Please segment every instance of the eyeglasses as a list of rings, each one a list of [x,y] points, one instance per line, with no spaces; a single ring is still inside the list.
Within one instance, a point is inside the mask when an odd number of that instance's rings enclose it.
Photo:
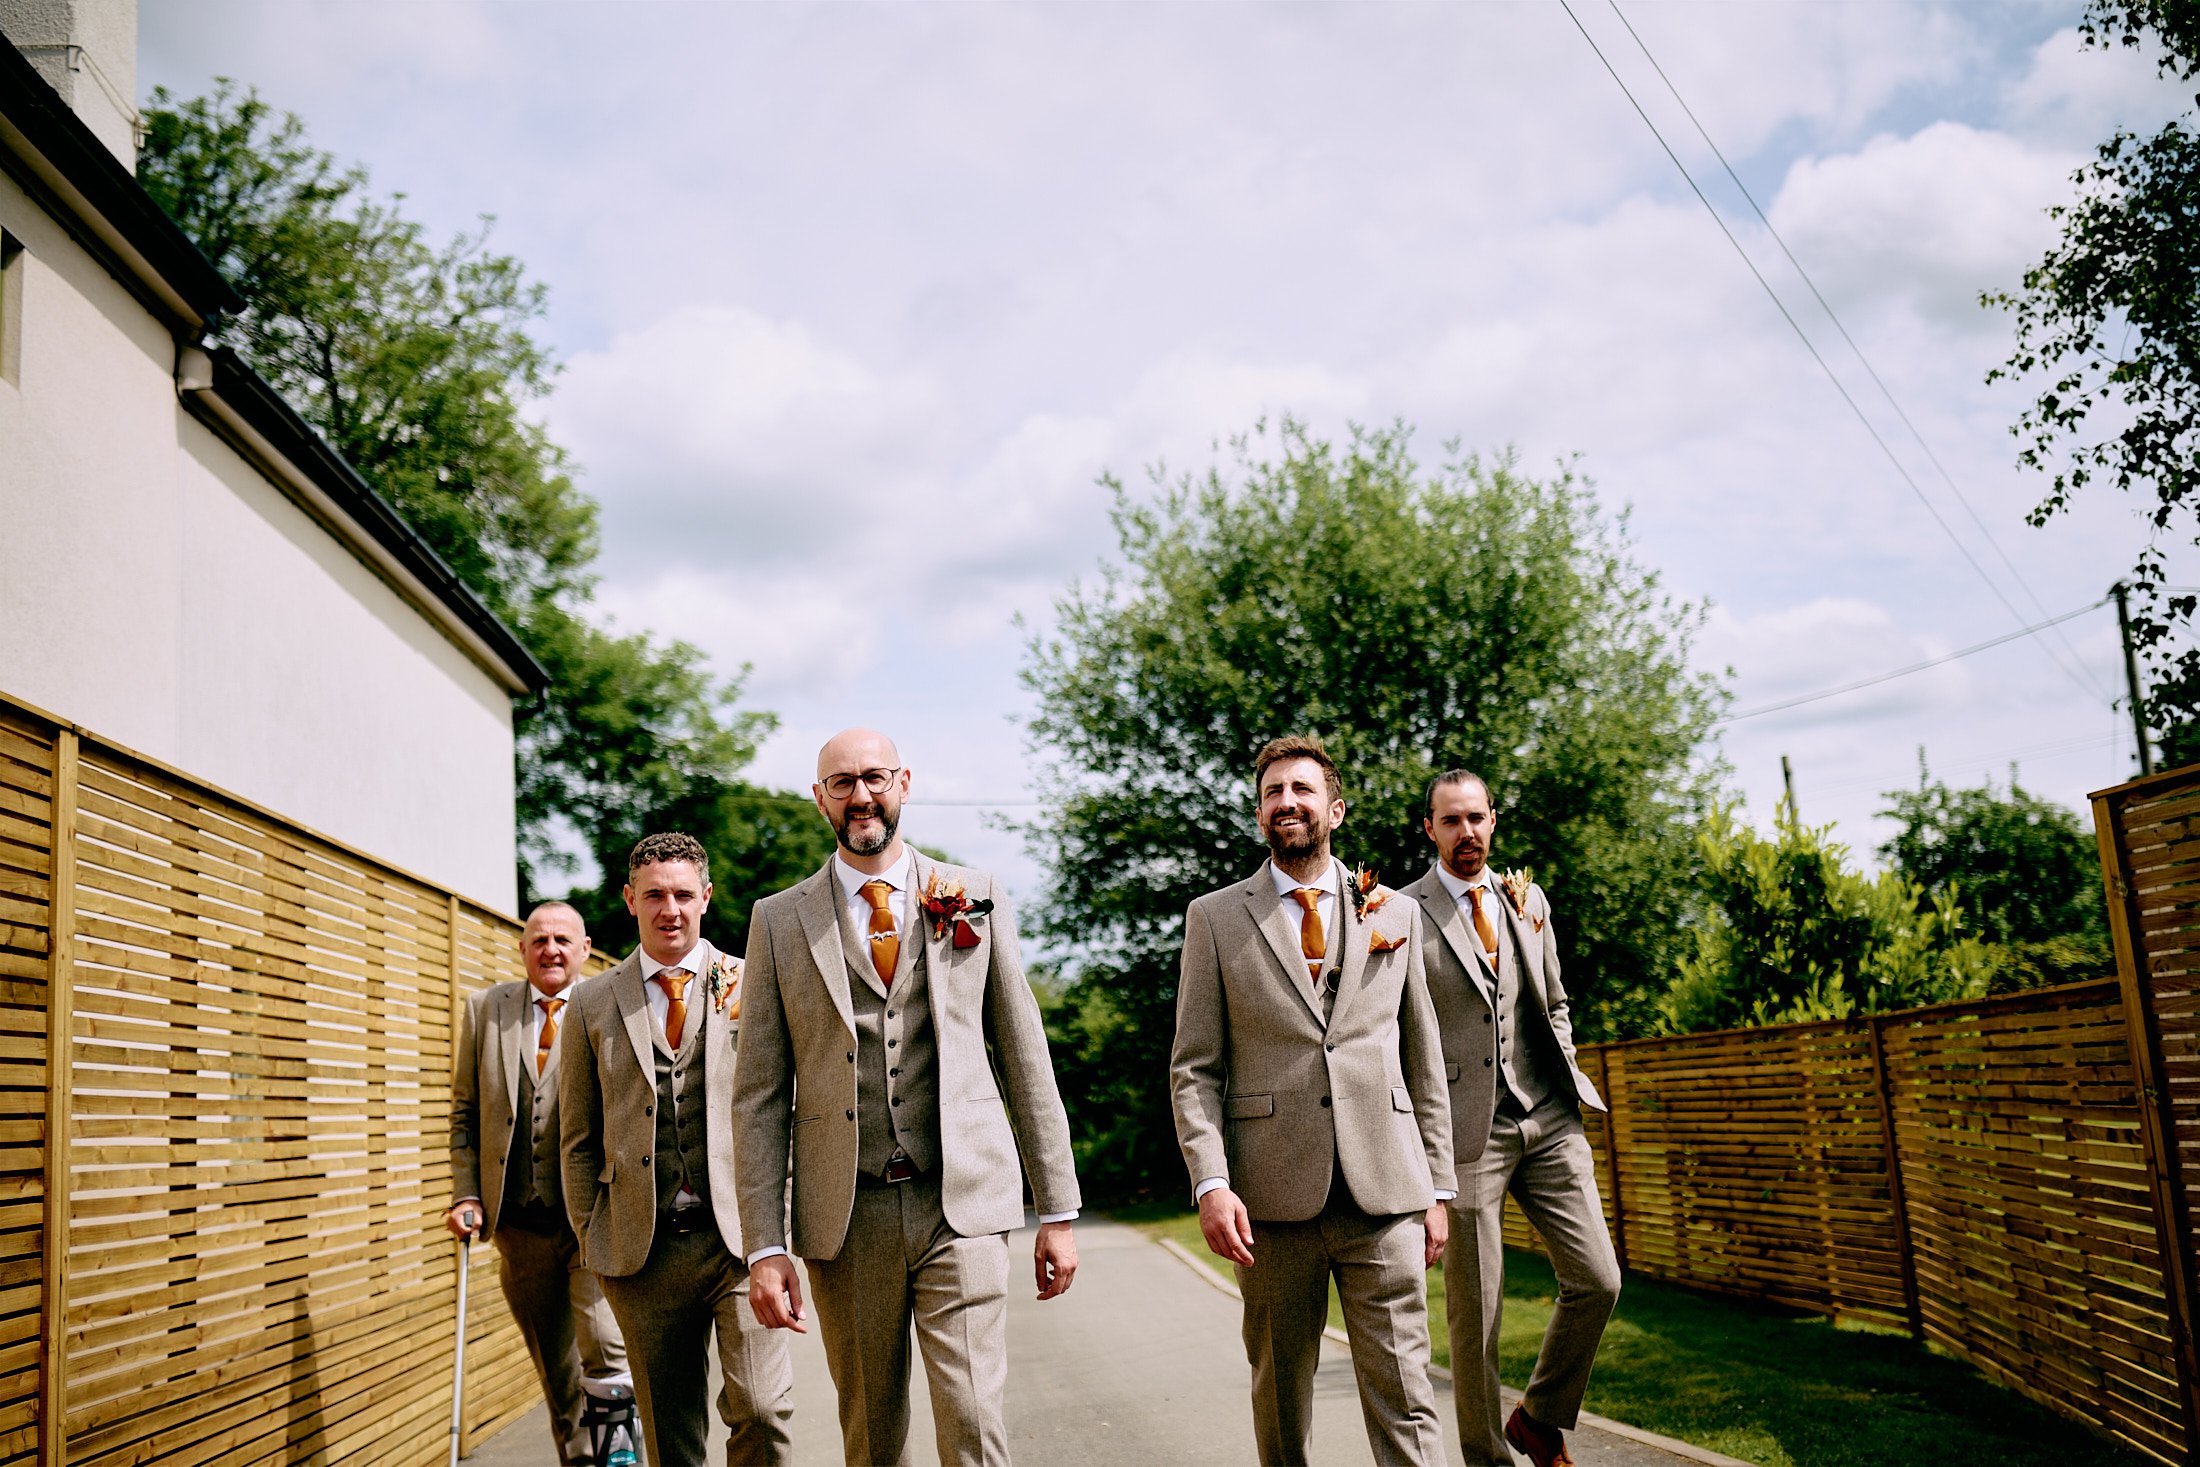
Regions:
[[[864,770],[860,774],[841,772],[824,777],[820,783],[828,795],[837,800],[847,799],[853,794],[859,781],[871,794],[881,794],[888,788],[900,771],[900,767]]]

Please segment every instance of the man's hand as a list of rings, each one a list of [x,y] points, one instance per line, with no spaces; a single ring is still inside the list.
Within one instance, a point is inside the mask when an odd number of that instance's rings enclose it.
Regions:
[[[446,1226],[453,1236],[460,1239],[469,1239],[480,1231],[485,1219],[481,1206],[477,1201],[467,1200],[454,1205],[446,1214]]]
[[[1439,1201],[1426,1214],[1426,1234],[1424,1268],[1434,1268],[1441,1259],[1449,1236],[1449,1202]]]
[[[1253,1239],[1249,1216],[1240,1197],[1226,1185],[1209,1191],[1199,1202],[1199,1215],[1202,1233],[1212,1252],[1232,1262],[1249,1267],[1255,1263],[1251,1248]]]
[[[757,1260],[751,1267],[749,1293],[752,1310],[759,1322],[769,1328],[788,1328],[798,1333],[807,1333],[801,1289],[793,1259],[784,1253]]]
[[[1044,1301],[1058,1296],[1070,1289],[1079,1261],[1070,1221],[1043,1224],[1039,1227],[1034,1251],[1035,1273],[1039,1300]]]

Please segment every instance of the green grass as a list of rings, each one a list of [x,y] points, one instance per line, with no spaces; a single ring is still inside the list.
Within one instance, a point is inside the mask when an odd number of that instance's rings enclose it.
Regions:
[[[1814,1315],[1705,1295],[1630,1274],[1603,1342],[1586,1404],[1592,1412],[1769,1467],[1871,1467],[1910,1462],[1985,1463],[2000,1467],[2134,1467],[2146,1459],[1989,1382],[1969,1366],[1912,1342],[1905,1333],[1842,1324]],[[1541,1255],[1509,1250],[1504,1320],[1500,1344],[1502,1377],[1515,1387],[1526,1383],[1557,1289]],[[1194,1216],[1177,1208],[1141,1207],[1113,1214],[1156,1237],[1171,1237],[1227,1275],[1228,1266],[1208,1252]],[[1438,1363],[1448,1365],[1441,1270],[1430,1273],[1432,1339]]]

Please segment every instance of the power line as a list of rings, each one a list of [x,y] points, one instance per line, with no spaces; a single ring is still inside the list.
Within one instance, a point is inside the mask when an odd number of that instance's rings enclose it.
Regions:
[[[1907,487],[1967,563],[2012,616],[2021,622],[2023,614],[1959,537],[1924,492],[1774,290],[1645,109],[1576,14],[1569,0],[1558,0],[1563,9],[1720,230],[1802,345]],[[2043,646],[2060,668],[2083,687],[2076,673],[2051,649]]]
[[[1716,727],[1842,695],[1952,662],[2024,637],[2031,636],[2097,609],[2107,602],[2105,597],[2092,603],[2066,612],[2045,621],[2021,628],[1956,651],[1841,685],[1739,712],[1716,721]]]
[[[1606,2],[1732,182],[1894,413],[1911,435],[1980,534],[2008,570],[2039,616],[2047,616],[2046,606],[1985,523],[1841,319],[1711,136],[1620,8],[1617,0]],[[2056,638],[2070,654],[2084,680],[2102,700],[2113,701],[2113,695],[2093,676],[2073,646],[2058,628]]]

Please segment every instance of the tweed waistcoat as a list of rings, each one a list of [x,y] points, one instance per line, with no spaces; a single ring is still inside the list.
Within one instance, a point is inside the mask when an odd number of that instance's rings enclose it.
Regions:
[[[691,1001],[679,1052],[668,1051],[661,1039],[652,1046],[655,1074],[655,1140],[656,1206],[660,1213],[672,1209],[681,1184],[705,1203],[710,1199],[705,1092],[705,1055],[701,1041],[705,1025],[703,1004]]]
[[[858,937],[850,910],[842,903],[840,910],[844,954],[848,954],[849,988],[857,1042],[858,1173],[876,1176],[899,1150],[923,1172],[935,1173],[939,1165],[939,1120],[936,1043],[931,1016],[927,958],[921,930],[901,935],[905,949],[915,943],[913,957],[890,991],[882,985],[870,963],[867,937]]]
[[[1546,1014],[1528,993],[1524,981],[1524,958],[1518,947],[1513,923],[1500,919],[1495,923],[1500,946],[1494,1007],[1498,1025],[1497,1066],[1500,1102],[1509,1096],[1524,1114],[1532,1112],[1551,1094],[1552,1078],[1562,1060]],[[1484,897],[1494,903],[1505,899],[1493,891]]]

